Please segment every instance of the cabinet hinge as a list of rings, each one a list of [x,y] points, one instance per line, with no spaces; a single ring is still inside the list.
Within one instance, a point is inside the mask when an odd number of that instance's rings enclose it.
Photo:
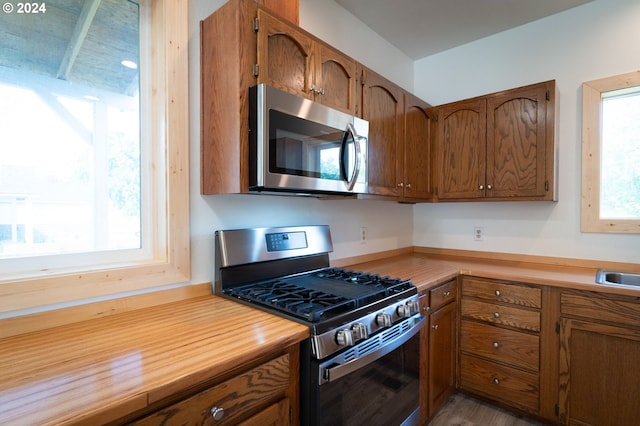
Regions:
[[[549,190],[549,184],[548,180],[546,181],[545,182],[545,192],[548,192]]]
[[[556,325],[555,330],[558,335],[560,332],[560,323],[558,322],[556,322]]]
[[[259,20],[257,16],[253,18],[253,28],[254,32],[258,32],[259,30]]]
[[[259,63],[258,65],[257,63],[253,65],[253,74],[256,78],[259,74]]]
[[[546,92],[546,101],[550,101],[550,92],[548,89]]]
[[[558,404],[555,404],[554,407],[554,413],[556,417],[559,416],[559,408]]]

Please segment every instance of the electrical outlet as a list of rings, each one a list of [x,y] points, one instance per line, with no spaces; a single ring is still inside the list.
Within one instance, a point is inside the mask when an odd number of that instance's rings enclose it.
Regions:
[[[483,241],[484,239],[484,227],[479,226],[475,226],[477,227],[474,227],[474,240],[477,241]]]
[[[360,227],[360,240],[361,244],[366,244],[367,238],[367,227],[363,227]]]

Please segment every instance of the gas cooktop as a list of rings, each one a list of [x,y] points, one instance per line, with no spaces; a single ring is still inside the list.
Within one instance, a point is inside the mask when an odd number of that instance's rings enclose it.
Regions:
[[[396,278],[382,277],[378,275],[337,268],[326,268],[315,271],[253,283],[243,286],[224,289],[225,294],[279,311],[313,323],[331,319],[390,298],[412,291],[413,287],[411,281],[404,281]]]

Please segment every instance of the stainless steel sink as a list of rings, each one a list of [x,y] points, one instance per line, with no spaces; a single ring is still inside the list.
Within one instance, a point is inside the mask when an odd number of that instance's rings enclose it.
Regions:
[[[600,284],[609,285],[613,285],[636,286],[640,287],[640,273],[614,271],[599,269],[596,274],[596,283]]]

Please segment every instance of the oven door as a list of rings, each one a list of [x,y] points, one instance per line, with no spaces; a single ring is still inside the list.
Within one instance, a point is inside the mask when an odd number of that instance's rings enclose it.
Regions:
[[[265,85],[259,85],[251,89],[251,108],[256,110],[250,126],[250,191],[279,191],[307,193],[361,193],[367,191],[366,163],[368,123],[358,118]]]
[[[302,392],[302,424],[317,425],[365,425],[370,426],[417,425],[419,421],[419,389],[420,343],[419,332],[426,322],[425,316],[416,315],[328,359],[311,362],[310,380],[309,387]]]

